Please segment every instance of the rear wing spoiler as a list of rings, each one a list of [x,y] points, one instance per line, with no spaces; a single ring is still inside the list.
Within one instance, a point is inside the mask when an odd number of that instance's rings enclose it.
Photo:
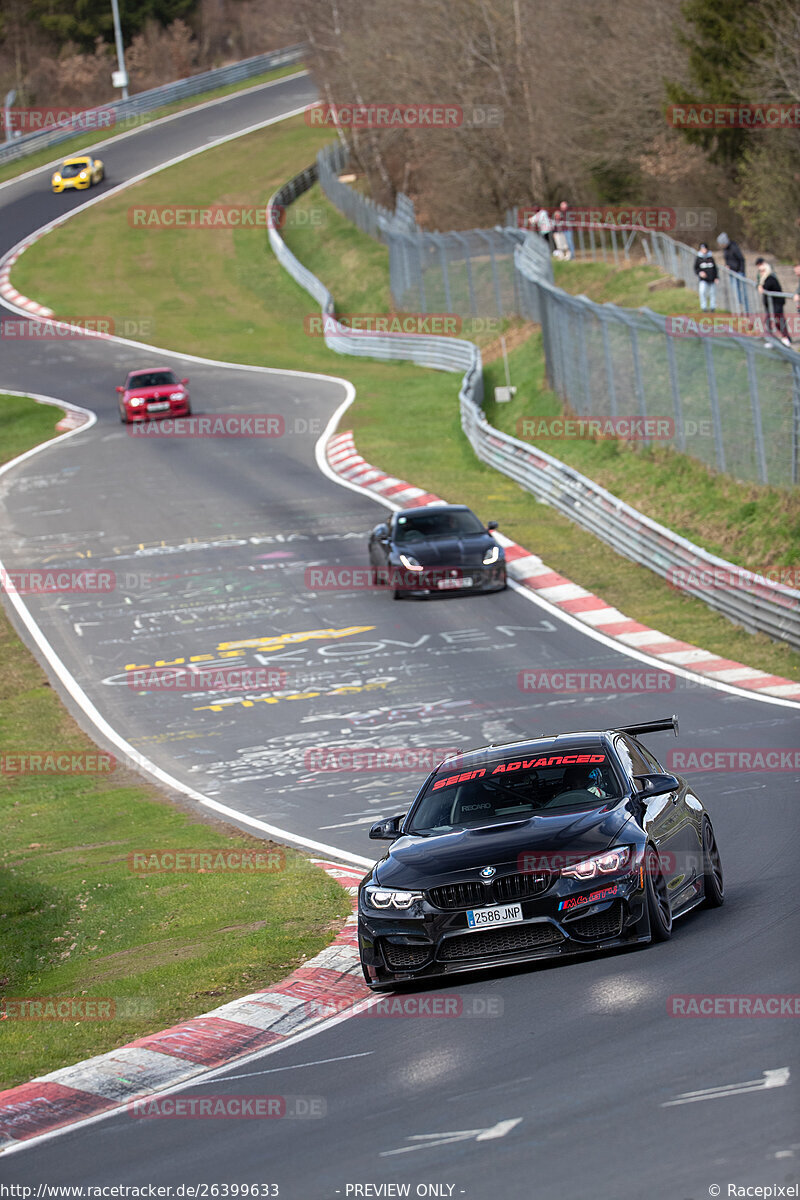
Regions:
[[[631,725],[619,728],[616,732],[623,732],[635,736],[652,733],[672,730],[677,738],[679,731],[679,727],[677,715],[672,715],[671,717],[656,721]]]

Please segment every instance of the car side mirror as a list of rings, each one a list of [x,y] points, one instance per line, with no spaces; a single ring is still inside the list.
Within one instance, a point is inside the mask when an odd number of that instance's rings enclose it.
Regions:
[[[499,526],[497,521],[489,521],[487,525],[487,530],[490,531],[496,530]]]
[[[651,774],[633,776],[638,788],[637,796],[644,798],[654,797],[680,789],[680,783],[676,776],[666,773],[655,773]]]
[[[384,539],[389,537],[389,529],[387,524],[381,522],[373,531],[373,535],[379,539]]]
[[[180,381],[181,385],[188,385],[190,379],[186,378]]]
[[[124,393],[125,389],[124,386],[117,386],[115,390],[119,393]]]
[[[373,824],[369,831],[369,838],[373,840],[387,840],[392,841],[401,836],[399,828],[400,824],[404,821],[406,814],[400,814],[389,818],[384,819]]]

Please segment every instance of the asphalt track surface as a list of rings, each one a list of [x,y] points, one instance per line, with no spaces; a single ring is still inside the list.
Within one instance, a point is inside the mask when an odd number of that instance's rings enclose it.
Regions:
[[[179,780],[253,817],[364,858],[376,857],[364,827],[373,819],[403,809],[421,774],[315,771],[306,754],[318,747],[462,747],[562,729],[597,728],[678,712],[682,747],[788,749],[797,743],[798,710],[689,684],[678,676],[670,691],[633,695],[530,696],[516,687],[522,667],[642,666],[517,593],[396,602],[370,591],[309,591],[303,580],[311,565],[365,566],[367,532],[384,511],[375,501],[340,487],[318,471],[316,438],[346,395],[341,381],[210,365],[102,340],[1,342],[0,389],[28,390],[81,404],[98,414],[94,427],[39,453],[0,479],[0,534],[5,565],[14,569],[95,567],[115,572],[117,589],[98,596],[28,596],[25,603],[93,704],[134,746]],[[670,994],[790,994],[796,989],[798,778],[794,772],[736,773],[715,771],[692,776],[714,819],[729,891],[724,909],[692,913],[664,946],[459,978],[431,989],[464,1002],[489,1003],[495,1017],[341,1019],[183,1089],[181,1095],[300,1095],[325,1116],[271,1120],[144,1120],[122,1114],[90,1122],[0,1158],[0,1182],[23,1184],[278,1184],[280,1196],[299,1200],[380,1193],[353,1188],[408,1183],[411,1193],[473,1197],[703,1197],[713,1185],[778,1185],[798,1180],[798,1043],[790,1019],[675,1019],[666,1012]],[[281,414],[288,431],[279,439],[132,439],[119,423],[114,388],[128,368],[166,361],[190,379],[195,413]],[[139,133],[102,151],[111,185],[223,135],[314,99],[308,79],[277,84]],[[191,657],[285,670],[287,686],[279,695],[142,693],[126,684],[126,668]],[[0,190],[3,251],[83,197],[52,197],[44,173]],[[686,1093],[746,1083],[734,1094],[668,1104]],[[660,734],[649,742],[659,757],[676,743]],[[501,1137],[476,1137],[501,1122]],[[240,641],[234,660],[219,658]]]

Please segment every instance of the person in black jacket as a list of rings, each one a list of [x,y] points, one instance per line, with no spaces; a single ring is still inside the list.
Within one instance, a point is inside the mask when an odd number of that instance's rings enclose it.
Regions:
[[[767,327],[786,347],[791,347],[792,343],[788,336],[784,314],[785,298],[782,294],[781,284],[768,262],[759,256],[755,263],[760,279],[758,290],[762,296],[765,310],[767,314]]]
[[[745,277],[746,273],[745,258],[738,244],[729,238],[727,234],[723,232],[717,238],[717,243],[723,250],[726,267],[737,276]],[[734,278],[733,284],[739,307],[744,311],[748,312],[747,297],[747,290],[744,278]]]
[[[715,312],[716,303],[716,282],[718,274],[716,263],[706,243],[701,242],[694,266],[694,270],[699,279],[699,298],[701,311]]]

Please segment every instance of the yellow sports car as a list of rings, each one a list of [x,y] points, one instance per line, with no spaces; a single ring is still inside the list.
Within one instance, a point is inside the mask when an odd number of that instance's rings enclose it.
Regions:
[[[68,188],[87,189],[93,184],[98,183],[104,178],[104,167],[102,161],[88,156],[80,156],[66,159],[58,169],[52,174],[51,185],[53,193],[60,193]]]

